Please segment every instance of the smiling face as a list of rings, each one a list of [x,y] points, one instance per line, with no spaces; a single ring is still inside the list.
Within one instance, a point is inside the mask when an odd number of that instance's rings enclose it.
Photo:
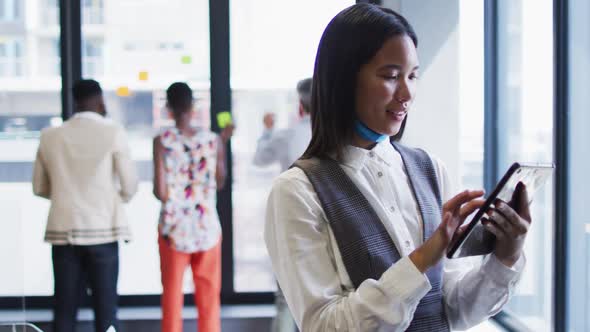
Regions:
[[[388,39],[372,59],[361,67],[357,78],[355,111],[359,120],[372,130],[383,135],[394,136],[399,132],[406,115],[415,95],[418,75],[418,60],[416,48],[411,39],[405,35],[399,35]]]

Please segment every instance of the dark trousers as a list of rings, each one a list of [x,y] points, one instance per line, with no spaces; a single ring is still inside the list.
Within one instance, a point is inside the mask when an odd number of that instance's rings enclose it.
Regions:
[[[92,302],[95,318],[95,332],[105,332],[110,325],[118,329],[116,315],[118,298],[117,293],[118,265],[118,242],[104,244],[83,246],[75,245],[52,245],[52,257],[54,276],[54,313],[53,332],[74,332],[78,307],[83,294],[88,286],[92,293]]]

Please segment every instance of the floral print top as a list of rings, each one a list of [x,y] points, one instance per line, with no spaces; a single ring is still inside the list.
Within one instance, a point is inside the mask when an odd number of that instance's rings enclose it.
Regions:
[[[183,136],[177,128],[171,128],[164,131],[161,135],[161,141],[165,150],[164,154],[165,176],[168,189],[168,199],[162,206],[159,223],[159,232],[175,250],[190,253],[208,250],[216,245],[220,239],[221,228],[216,208],[216,176],[217,150],[219,142],[218,137],[215,133],[205,130],[200,130],[192,137]]]

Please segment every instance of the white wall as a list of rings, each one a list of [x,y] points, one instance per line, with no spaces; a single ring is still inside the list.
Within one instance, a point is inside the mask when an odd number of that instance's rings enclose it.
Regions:
[[[384,0],[383,5],[399,12],[412,24],[418,37],[418,54],[421,68],[417,97],[410,112],[404,140],[407,145],[423,148],[438,157],[445,163],[454,186],[458,191],[460,161],[459,146],[460,133],[459,120],[459,37],[458,33],[459,15],[459,0],[448,0],[444,1],[434,0]]]
[[[382,6],[393,9],[394,10],[398,12],[400,11],[401,5],[402,0],[383,0],[382,2]]]

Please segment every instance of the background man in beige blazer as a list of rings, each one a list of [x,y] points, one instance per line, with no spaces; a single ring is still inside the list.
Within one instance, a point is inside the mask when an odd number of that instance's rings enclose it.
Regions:
[[[130,240],[130,233],[123,209],[123,203],[129,201],[136,192],[138,183],[135,166],[131,159],[124,129],[105,118],[106,112],[102,91],[99,83],[93,80],[81,80],[74,84],[73,91],[76,113],[60,127],[45,129],[42,133],[34,167],[33,182],[34,194],[52,200],[44,240],[52,244],[52,258],[54,274],[54,331],[65,332],[75,331],[76,317],[80,292],[87,284],[92,291],[96,332],[104,332],[111,325],[117,328],[116,312],[117,308],[118,250],[118,240]]]

